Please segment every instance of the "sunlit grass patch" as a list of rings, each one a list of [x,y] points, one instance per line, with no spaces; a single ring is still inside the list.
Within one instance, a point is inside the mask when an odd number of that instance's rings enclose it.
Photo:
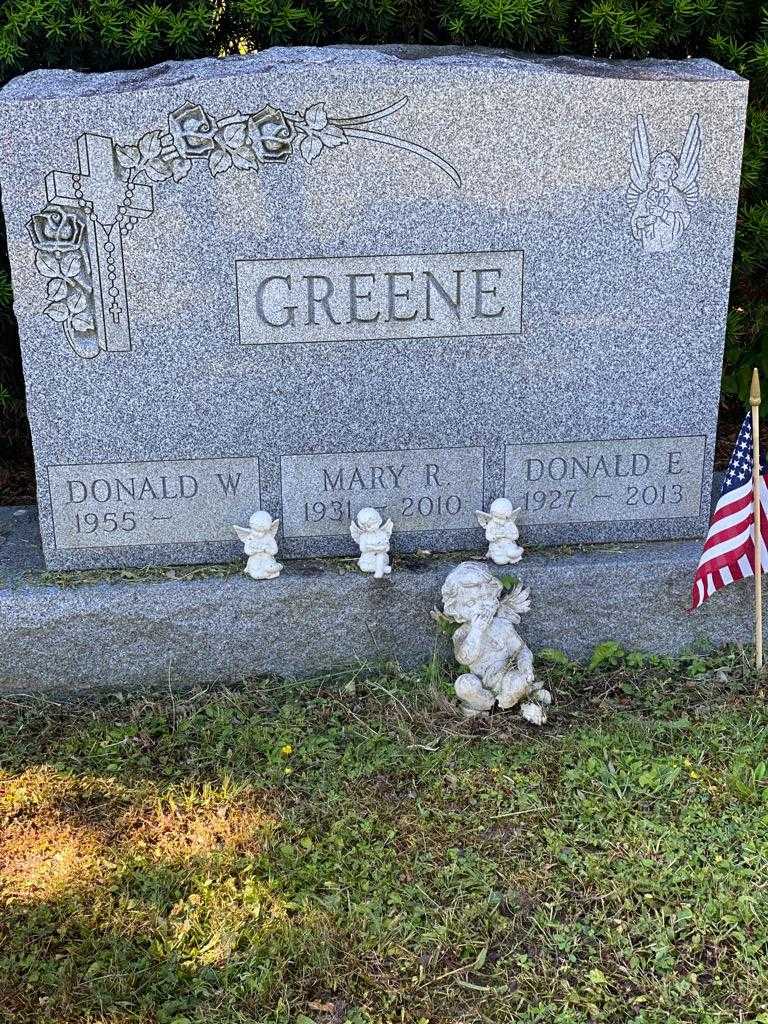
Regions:
[[[145,852],[149,858],[168,862],[207,857],[223,853],[257,855],[278,824],[274,816],[262,807],[258,798],[249,787],[234,785],[226,779],[223,785],[215,787],[207,783],[200,786],[173,786],[168,788],[148,806],[129,809],[121,825],[126,832],[124,841],[133,853]]]
[[[104,878],[110,868],[110,849],[114,836],[113,820],[123,805],[124,791],[115,780],[84,775],[80,777],[60,771],[48,764],[40,764],[13,776],[0,773],[0,893],[6,899],[44,902],[75,891],[82,891]]]
[[[151,954],[158,960],[178,959],[183,969],[193,971],[212,965],[224,967],[235,959],[240,961],[252,959],[257,952],[268,956],[279,934],[288,932],[291,927],[286,898],[270,884],[244,870],[235,877],[230,873],[223,874],[216,872],[191,882],[182,898],[172,905],[164,919],[163,926],[150,947]]]
[[[46,820],[24,819],[6,824],[0,837],[0,898],[11,901],[40,902],[55,899],[66,892],[86,886],[99,876],[104,852],[97,833],[85,826],[73,826],[51,814]]]
[[[589,673],[558,659],[539,667],[557,696],[552,725],[538,732],[510,715],[466,723],[450,698],[450,680],[436,673],[360,672],[296,687],[267,683],[240,693],[191,694],[106,702],[81,709],[13,706],[0,728],[0,823],[7,881],[0,897],[0,1010],[14,1024],[437,1024],[590,1024],[599,1021],[639,1024],[759,1024],[768,1019],[768,718],[760,682],[744,673],[738,654],[676,662],[636,658],[610,648]]]

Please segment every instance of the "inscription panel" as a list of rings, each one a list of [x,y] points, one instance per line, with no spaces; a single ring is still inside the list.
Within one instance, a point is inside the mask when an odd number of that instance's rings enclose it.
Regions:
[[[523,509],[523,522],[530,524],[553,524],[683,518],[699,516],[706,441],[705,436],[689,436],[505,445],[505,494]]]
[[[236,260],[236,274],[240,339],[243,344],[282,344],[374,339],[435,338],[519,334],[522,328],[523,253],[519,251],[445,254],[396,254],[358,257]]]
[[[254,457],[76,465],[51,465],[47,467],[56,548],[73,549],[233,541],[232,524],[246,522],[249,515],[260,506],[259,459]]]
[[[473,512],[482,507],[484,486],[484,448],[470,447],[349,453],[292,455],[281,457],[283,533],[287,537],[349,536],[349,522],[363,506],[377,507],[384,518],[392,518],[396,532],[458,531],[478,528]]]

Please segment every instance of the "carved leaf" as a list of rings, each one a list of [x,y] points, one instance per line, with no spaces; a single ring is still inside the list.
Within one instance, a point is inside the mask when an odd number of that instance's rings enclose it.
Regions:
[[[35,265],[38,271],[47,278],[59,278],[61,274],[58,260],[53,256],[49,254],[41,252],[37,252],[35,258]]]
[[[78,291],[74,291],[69,297],[67,301],[67,306],[71,314],[78,314],[87,308],[87,301],[84,295]]]
[[[231,156],[235,167],[244,170],[258,170],[258,161],[254,152],[248,146],[244,146],[232,152]]]
[[[116,146],[115,150],[118,161],[122,167],[127,169],[138,167],[141,161],[141,154],[139,148],[134,145],[128,145],[126,146]]]
[[[336,125],[328,124],[320,133],[320,137],[324,145],[329,148],[334,148],[348,143],[347,137],[343,130]]]
[[[233,160],[229,153],[222,150],[216,149],[210,155],[208,163],[210,173],[215,177],[229,170],[233,164]]]
[[[183,158],[177,158],[172,162],[171,169],[174,181],[178,183],[182,181],[190,172],[192,165],[191,160]]]
[[[67,306],[63,303],[56,302],[49,305],[44,311],[45,314],[51,318],[54,322],[62,323],[68,320],[70,314]]]
[[[304,119],[307,125],[311,128],[317,130],[321,130],[326,127],[328,120],[325,110],[325,105],[322,101],[309,107],[305,112]]]
[[[139,149],[142,157],[147,161],[156,159],[160,154],[162,147],[159,131],[155,130],[144,135],[139,142]]]
[[[88,316],[79,315],[73,317],[71,321],[71,327],[78,332],[85,332],[95,330],[95,324],[92,318]]]
[[[68,287],[64,280],[58,279],[52,279],[48,281],[47,290],[48,297],[54,302],[57,302],[65,299],[68,291]]]
[[[232,124],[225,126],[222,132],[222,137],[228,148],[233,149],[239,149],[246,143],[246,122]]]
[[[301,155],[306,162],[310,163],[319,156],[323,148],[323,144],[320,138],[316,136],[306,136],[301,142],[299,147]]]
[[[61,273],[65,278],[75,278],[82,268],[82,259],[78,253],[72,252],[66,254],[62,257],[60,265]]]
[[[155,158],[148,162],[143,169],[148,178],[154,182],[159,182],[169,179],[173,174],[173,170],[172,165],[167,164],[159,158]]]

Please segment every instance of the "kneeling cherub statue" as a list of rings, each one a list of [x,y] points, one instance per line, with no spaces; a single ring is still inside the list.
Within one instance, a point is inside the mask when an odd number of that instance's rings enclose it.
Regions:
[[[373,573],[375,579],[381,579],[390,574],[392,570],[389,561],[390,540],[394,524],[390,518],[384,523],[378,509],[365,507],[358,512],[356,519],[350,522],[350,532],[361,553],[357,563],[360,570],[366,573]]]
[[[244,551],[248,558],[244,572],[255,580],[272,579],[278,577],[283,567],[274,557],[278,551],[276,536],[280,523],[279,519],[274,520],[267,511],[257,511],[250,516],[248,529],[234,525],[233,529],[244,545]]]
[[[442,588],[444,618],[460,624],[452,639],[456,661],[470,670],[456,678],[455,689],[466,717],[473,717],[497,709],[507,709],[519,704],[522,716],[531,723],[542,726],[547,720],[546,709],[552,699],[549,691],[538,686],[534,678],[533,655],[516,630],[523,614],[530,610],[529,590],[519,583],[502,599],[503,585],[485,566],[477,562],[463,562],[449,573]]]

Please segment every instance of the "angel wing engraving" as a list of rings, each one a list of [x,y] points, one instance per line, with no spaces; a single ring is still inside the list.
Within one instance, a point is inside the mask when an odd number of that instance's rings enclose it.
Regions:
[[[698,189],[699,159],[701,148],[701,135],[699,125],[699,114],[694,114],[689,126],[679,160],[677,174],[675,178],[675,185],[683,194],[690,209],[698,204],[699,193]]]
[[[633,237],[641,242],[645,252],[666,252],[676,247],[691,222],[691,214],[698,202],[698,190],[699,160],[702,146],[699,114],[694,114],[691,118],[679,158],[667,149],[652,158],[647,127],[643,116],[639,114],[636,119],[630,153],[630,180],[625,195],[628,204],[632,211],[631,226]]]
[[[475,513],[478,522],[481,527],[486,527],[493,517],[487,512],[478,509]]]
[[[388,538],[392,538],[391,537],[393,530],[393,522],[390,518],[382,525],[382,529]]]
[[[233,529],[239,539],[243,542],[250,538],[251,532],[250,528],[246,528],[234,525],[233,524]]]
[[[630,181],[626,194],[627,203],[634,209],[641,194],[647,190],[651,163],[649,142],[646,124],[642,115],[638,114],[630,154],[631,158]]]

